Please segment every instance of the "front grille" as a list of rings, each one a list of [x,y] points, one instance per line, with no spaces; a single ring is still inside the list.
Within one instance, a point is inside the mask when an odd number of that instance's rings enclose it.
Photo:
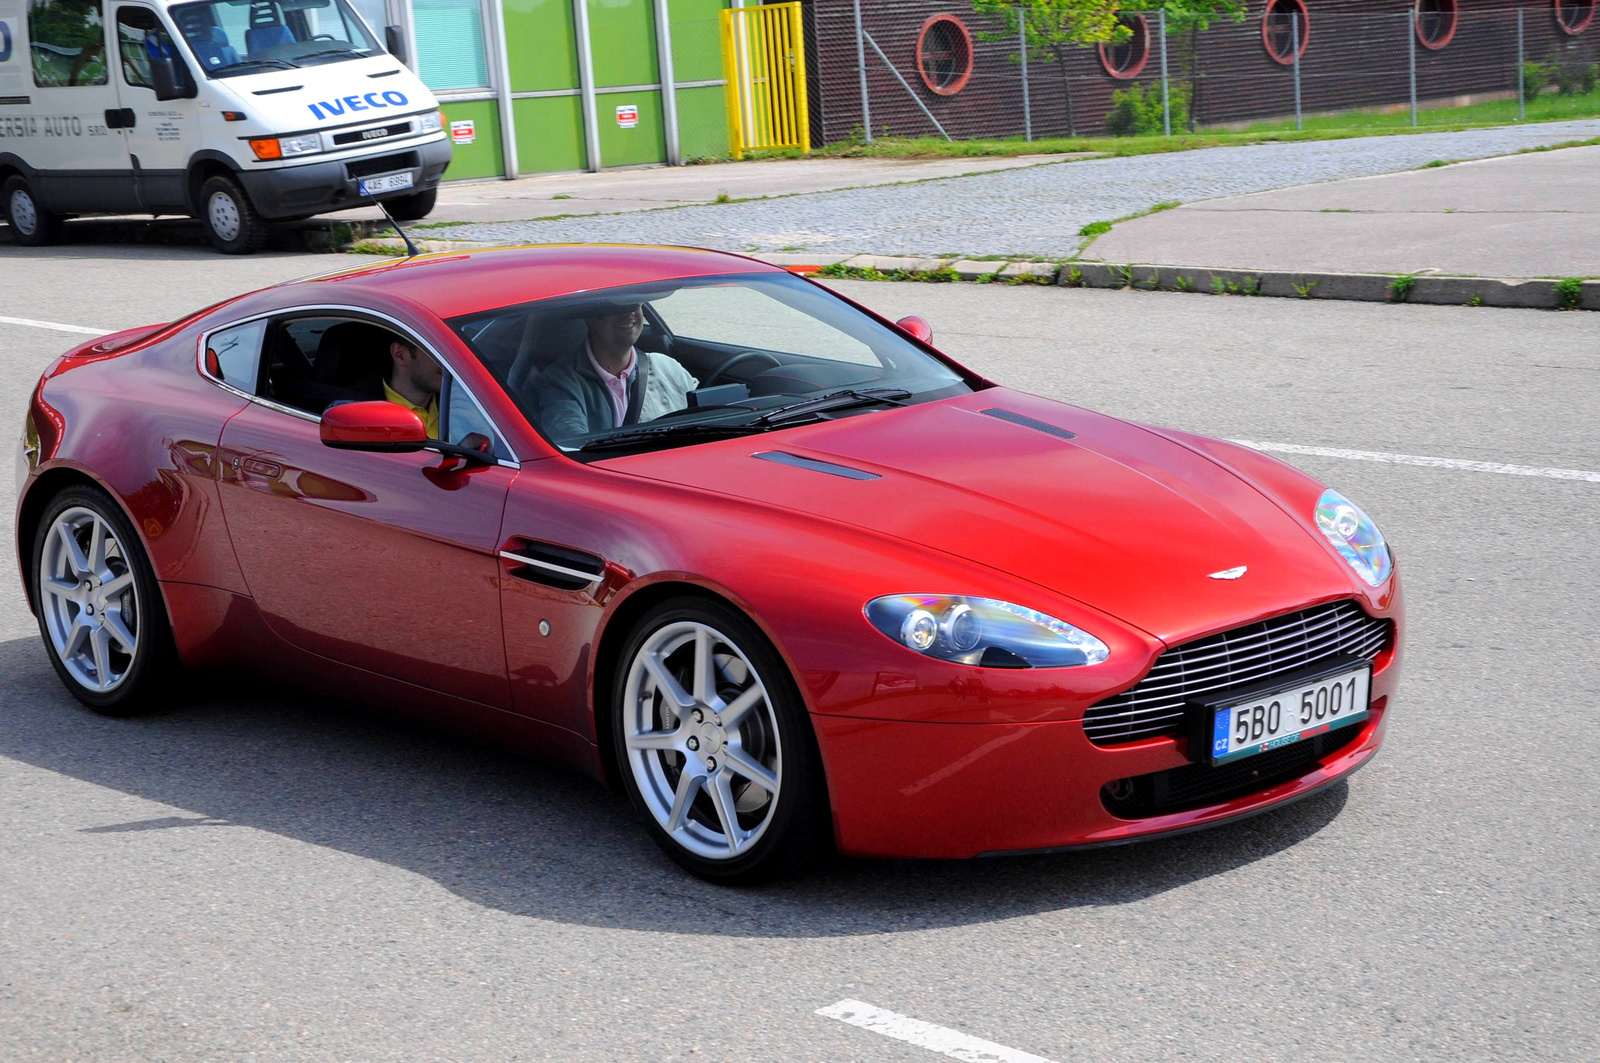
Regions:
[[[1184,734],[1190,702],[1299,670],[1339,655],[1354,655],[1371,661],[1390,643],[1392,622],[1368,616],[1355,602],[1346,600],[1276,617],[1174,647],[1161,654],[1147,676],[1134,688],[1092,706],[1085,714],[1084,728],[1092,743],[1110,745],[1158,736]]]
[[[1123,819],[1145,818],[1204,807],[1256,792],[1309,773],[1320,760],[1350,745],[1367,728],[1365,722],[1332,731],[1307,740],[1224,765],[1193,764],[1120,781],[1101,790],[1102,804],[1113,815]]]
[[[337,145],[358,144],[410,134],[412,130],[410,121],[398,124],[342,133],[333,136],[333,143]]]
[[[351,179],[358,179],[380,174],[415,168],[419,165],[419,158],[416,152],[406,152],[351,161],[346,164],[348,174]]]

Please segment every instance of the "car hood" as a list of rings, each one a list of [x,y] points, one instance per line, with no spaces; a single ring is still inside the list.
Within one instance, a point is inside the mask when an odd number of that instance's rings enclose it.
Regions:
[[[1307,604],[1353,593],[1353,582],[1312,531],[1235,473],[1150,429],[1089,411],[1003,389],[991,389],[970,396],[871,413],[780,432],[610,460],[606,467],[772,504],[884,533],[973,561],[1065,594],[1170,643]],[[798,463],[785,464],[754,456],[774,452],[876,476],[852,479]],[[983,587],[885,587],[885,593],[984,593]],[[1237,579],[1211,578],[1212,574],[1243,566],[1247,571]]]

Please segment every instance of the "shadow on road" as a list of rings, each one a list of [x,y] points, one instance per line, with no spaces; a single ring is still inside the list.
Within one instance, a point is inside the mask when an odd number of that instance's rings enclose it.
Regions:
[[[428,877],[473,903],[519,915],[589,926],[735,936],[832,937],[978,924],[1042,912],[1132,902],[1251,863],[1309,838],[1338,815],[1348,796],[1343,783],[1279,812],[1201,833],[1129,847],[1050,856],[958,862],[837,861],[798,881],[735,891],[702,883],[677,869],[654,847],[624,798],[571,773],[358,714],[341,704],[274,690],[203,701],[164,714],[129,720],[103,719],[85,710],[63,690],[35,638],[0,642],[0,756],[172,807],[133,822],[89,824],[84,834],[253,828],[371,859]]]

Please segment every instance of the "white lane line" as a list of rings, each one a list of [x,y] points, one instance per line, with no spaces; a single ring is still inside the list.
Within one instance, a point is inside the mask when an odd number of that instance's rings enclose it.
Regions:
[[[1530,466],[1447,458],[1246,440],[1231,440],[1237,444],[1261,451],[1446,469],[1487,473],[1600,483],[1600,472]]]
[[[6,324],[19,325],[65,332],[92,335],[96,336],[109,334],[110,330],[104,330],[68,324],[21,318],[0,316],[0,324]]]
[[[968,1063],[1053,1063],[1045,1058],[909,1017],[856,1000],[847,999],[817,1010],[815,1014],[831,1018]]]

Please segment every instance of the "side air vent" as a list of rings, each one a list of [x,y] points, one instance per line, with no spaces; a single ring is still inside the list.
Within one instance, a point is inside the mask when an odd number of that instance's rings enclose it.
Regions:
[[[604,575],[604,563],[602,559],[590,554],[557,545],[517,537],[500,551],[500,557],[510,564],[510,575],[520,579],[565,590],[581,590],[600,582]]]
[[[1015,412],[999,408],[988,408],[979,411],[984,415],[1038,431],[1063,439],[1070,440],[1076,438],[1076,433]]]
[[[301,85],[288,85],[278,87],[253,91],[252,95],[262,96],[297,91],[304,87]]]
[[[861,481],[867,481],[881,479],[879,475],[850,467],[808,458],[784,452],[762,452],[752,455],[758,459],[849,479]]]

